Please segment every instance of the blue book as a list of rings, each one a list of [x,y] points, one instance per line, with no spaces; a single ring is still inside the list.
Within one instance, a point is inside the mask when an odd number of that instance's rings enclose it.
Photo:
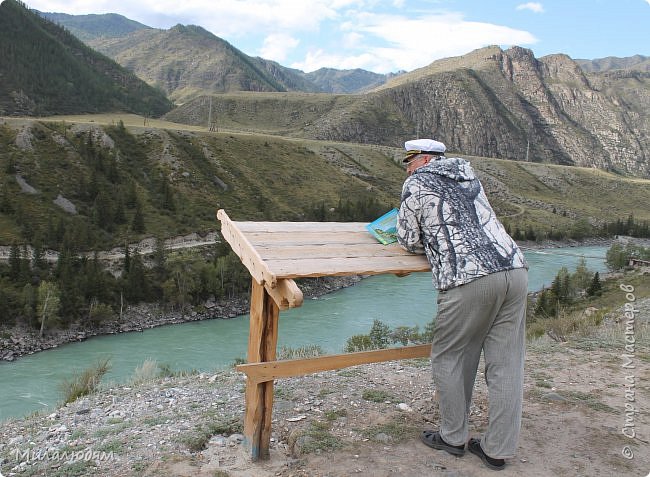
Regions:
[[[397,223],[398,209],[395,208],[380,217],[366,226],[366,229],[382,244],[387,245],[397,241],[397,231],[396,227]]]

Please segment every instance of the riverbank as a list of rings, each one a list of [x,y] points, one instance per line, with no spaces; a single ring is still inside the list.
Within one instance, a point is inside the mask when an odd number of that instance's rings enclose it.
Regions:
[[[439,418],[428,359],[371,364],[276,381],[269,461],[252,463],[242,444],[245,376],[231,370],[162,378],[139,376],[139,381],[109,387],[54,410],[4,422],[0,429],[0,473],[6,476],[45,475],[53,476],[90,475],[100,477],[173,475],[179,477],[347,477],[351,475],[382,477],[397,475],[468,475],[486,477],[494,475],[471,453],[460,458],[424,446],[418,438],[421,429],[437,429]],[[634,295],[635,311],[631,328],[628,307],[618,306],[605,316],[602,324],[559,343],[545,336],[527,343],[524,389],[524,409],[520,441],[516,457],[508,460],[502,476],[640,476],[650,469],[650,457],[641,438],[650,432],[650,416],[646,413],[628,414],[627,409],[646,403],[650,393],[644,384],[650,374],[650,297]],[[470,436],[479,436],[486,429],[488,406],[485,379],[478,374],[469,419]],[[628,350],[630,328],[635,336],[634,351]],[[616,287],[611,298],[626,297]],[[622,352],[631,358],[622,361]]]
[[[249,313],[249,295],[220,300],[208,300],[195,310],[188,311],[168,310],[158,304],[141,304],[127,307],[120,320],[110,320],[92,328],[82,323],[74,323],[67,329],[61,330],[55,329],[47,330],[41,338],[37,330],[21,326],[0,328],[0,361],[12,361],[22,356],[58,347],[64,344],[84,340],[94,336],[131,332],[138,332],[160,326],[212,319],[230,319]],[[305,299],[316,298],[359,282],[363,278],[359,276],[350,276],[346,277],[328,277],[304,279],[299,283]]]
[[[47,330],[43,337],[39,336],[38,331],[21,326],[0,328],[0,361],[12,361],[22,356],[57,347],[67,343],[82,341],[94,336],[106,335],[129,332],[138,332],[160,326],[212,319],[229,319],[249,313],[249,295],[223,300],[209,300],[193,310],[184,312],[166,309],[157,304],[145,304],[128,307],[122,316],[122,320],[112,320],[91,328],[81,323],[77,323],[64,330]],[[353,285],[361,280],[360,275],[350,277],[325,277],[300,280],[300,287],[306,299],[317,297]],[[544,248],[576,247],[583,246],[610,246],[614,241],[613,239],[594,238],[581,241],[571,241],[519,242],[522,250],[536,250]],[[633,239],[635,243],[650,247],[650,240]],[[621,242],[627,238],[620,238]]]

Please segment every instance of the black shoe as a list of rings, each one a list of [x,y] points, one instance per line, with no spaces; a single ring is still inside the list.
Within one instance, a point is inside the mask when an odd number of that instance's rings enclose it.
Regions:
[[[449,453],[456,456],[463,456],[465,452],[465,445],[454,446],[446,443],[441,436],[439,432],[435,432],[431,430],[426,430],[421,433],[420,437],[423,443],[432,448],[439,450],[444,450]]]
[[[468,443],[467,447],[469,451],[479,457],[487,467],[493,470],[503,470],[505,467],[505,459],[495,459],[488,456],[483,450],[480,444],[480,439],[471,438]]]

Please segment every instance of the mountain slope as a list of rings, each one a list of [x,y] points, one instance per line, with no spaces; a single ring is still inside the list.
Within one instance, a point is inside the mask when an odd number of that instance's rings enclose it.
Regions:
[[[608,57],[590,60],[582,59],[577,59],[575,60],[585,72],[593,73],[604,72],[614,70],[633,70],[645,72],[650,72],[650,57],[639,55],[635,55],[631,57]]]
[[[361,69],[345,70],[341,70],[330,68],[323,68],[309,73],[304,73],[305,77],[318,86],[322,92],[333,93],[357,93],[374,88],[386,82],[387,75],[380,74]]]
[[[270,61],[247,56],[227,42],[198,26],[177,25],[169,30],[139,30],[120,38],[98,39],[89,41],[89,45],[114,59],[149,83],[162,89],[173,99],[180,102],[204,92],[255,91],[282,91],[299,89],[317,90],[318,88],[310,84],[297,72]]]
[[[111,60],[92,50],[63,28],[40,17],[14,0],[6,0],[0,6],[0,115],[39,115],[110,111],[131,111],[149,115],[159,115],[169,110],[171,106],[166,97]]]
[[[530,50],[514,47],[504,51],[497,47],[488,47],[460,57],[444,59],[418,70],[396,77],[369,93],[356,95],[285,95],[221,96],[213,98],[213,110],[218,112],[218,121],[221,126],[318,139],[389,145],[397,145],[412,137],[433,136],[445,142],[450,150],[460,153],[499,158],[595,167],[619,173],[650,177],[650,74],[634,71],[619,71],[585,74],[579,66],[566,55],[552,55],[537,59]],[[166,118],[191,124],[206,124],[208,114],[206,98],[199,98],[169,113]]]
[[[81,40],[85,42],[96,38],[105,37],[115,37],[122,36],[141,29],[149,29],[150,27],[130,19],[118,14],[111,13],[103,14],[71,15],[63,13],[41,12],[37,12],[43,17],[64,27]]]
[[[171,124],[165,129],[142,126],[141,118],[122,115],[127,127],[114,117],[91,116],[82,124],[69,117],[62,122],[9,119],[0,128],[0,245],[40,242],[49,248],[59,249],[63,240],[73,241],[80,250],[103,249],[146,236],[173,236],[216,229],[215,210],[223,207],[234,220],[369,220],[397,205],[404,177],[401,148],[223,132],[213,133],[182,130]],[[626,218],[632,213],[638,221],[650,220],[650,181],[620,177],[594,169],[537,164],[481,158],[469,158],[485,186],[494,208],[512,229],[525,230],[532,227],[540,234],[570,234],[582,218],[595,225]]]

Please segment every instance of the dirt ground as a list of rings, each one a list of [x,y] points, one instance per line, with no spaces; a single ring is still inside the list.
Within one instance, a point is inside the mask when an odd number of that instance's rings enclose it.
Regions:
[[[212,440],[203,452],[190,459],[180,456],[152,465],[144,475],[259,477],[276,476],[342,477],[347,476],[491,476],[496,472],[488,469],[470,452],[459,458],[427,447],[419,441],[419,433],[424,428],[436,429],[438,417],[428,360],[412,360],[369,365],[276,382],[273,436],[270,460],[253,463],[242,445],[234,447],[214,445]],[[610,321],[592,335],[560,343],[545,337],[529,343],[526,362],[525,397],[522,428],[518,454],[498,476],[650,476],[650,428],[648,408],[650,389],[650,355],[648,345],[648,316],[637,316],[635,332],[636,346],[633,353],[625,349],[625,322]],[[477,378],[470,420],[470,435],[478,437],[487,424],[487,393],[484,379],[481,373]]]

